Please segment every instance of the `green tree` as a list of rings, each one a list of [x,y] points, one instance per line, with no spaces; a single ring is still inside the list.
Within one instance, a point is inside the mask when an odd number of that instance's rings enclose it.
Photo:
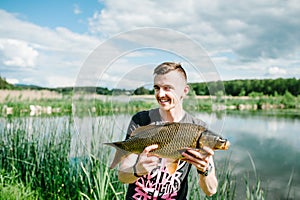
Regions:
[[[0,89],[14,89],[15,88],[14,85],[8,83],[4,77],[3,79],[0,75]]]
[[[296,106],[296,99],[290,92],[286,90],[284,95],[283,96],[281,103],[285,105],[286,108],[295,108]]]
[[[146,95],[150,94],[150,91],[147,89],[143,87],[140,87],[138,88],[134,91],[135,96],[136,95]]]

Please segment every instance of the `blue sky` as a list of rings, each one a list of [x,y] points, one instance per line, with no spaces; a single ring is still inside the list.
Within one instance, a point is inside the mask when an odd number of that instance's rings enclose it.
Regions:
[[[103,9],[103,5],[96,0],[88,0],[90,1],[82,0],[75,1],[65,0],[61,1],[57,0],[46,1],[34,0],[25,1],[21,0],[2,0],[0,3],[1,8],[11,13],[15,13],[19,15],[19,18],[41,26],[48,27],[54,29],[59,26],[65,27],[71,30],[78,33],[84,33],[88,32],[88,24],[87,19],[92,16],[95,11]]]
[[[26,1],[16,0],[1,0],[0,7],[0,75],[12,83],[33,84],[48,87],[73,86],[78,83],[78,78],[91,59],[94,52],[102,46],[109,45],[109,49],[116,53],[109,65],[101,60],[91,65],[99,69],[100,74],[90,74],[95,77],[93,84],[99,84],[105,87],[115,87],[133,88],[151,83],[151,69],[162,61],[172,61],[181,62],[187,69],[191,82],[213,80],[217,73],[219,80],[263,78],[293,77],[300,78],[300,14],[300,6],[297,0],[254,0],[250,2],[225,1],[193,0],[180,1],[174,0],[157,1],[149,0],[129,0],[125,1],[111,0],[82,0],[46,1],[30,0]],[[189,60],[195,55],[201,57],[203,52],[213,63],[210,67],[213,74],[203,70],[205,65],[201,60]],[[183,46],[187,41],[182,40],[192,40],[204,50],[195,52]],[[168,29],[177,34],[161,36],[156,29]],[[132,49],[140,45],[131,45],[137,41],[156,48],[146,48]],[[99,57],[106,58],[110,56],[108,51],[103,52],[99,51]],[[145,33],[138,35],[140,29],[148,29]],[[184,52],[188,52],[191,56],[183,56]],[[178,38],[181,33],[186,39]],[[115,52],[124,53],[124,48],[127,54],[119,54]],[[129,36],[127,31],[133,31]],[[163,45],[166,49],[160,49]]]

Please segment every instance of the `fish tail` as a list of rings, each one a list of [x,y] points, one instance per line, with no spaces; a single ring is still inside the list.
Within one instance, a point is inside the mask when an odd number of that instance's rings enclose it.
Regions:
[[[114,158],[110,166],[110,170],[111,169],[115,168],[116,165],[128,155],[131,153],[129,152],[124,150],[119,147],[119,143],[117,142],[113,143],[103,143],[103,144],[111,146],[115,148],[116,150]]]

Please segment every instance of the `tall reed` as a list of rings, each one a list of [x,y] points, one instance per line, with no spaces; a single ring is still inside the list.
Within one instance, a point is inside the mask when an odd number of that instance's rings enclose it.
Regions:
[[[205,196],[205,195],[201,190],[200,186],[199,185],[199,176],[196,170],[191,169],[191,173],[189,177],[190,190],[189,191],[189,199],[202,199],[221,200],[225,199],[228,200],[235,199],[235,194],[236,186],[235,177],[236,176],[232,175],[232,170],[230,164],[230,158],[228,158],[224,161],[215,163],[216,167],[216,174],[218,181],[218,186],[217,193],[210,197]]]
[[[42,198],[48,199],[49,198],[55,199],[62,198],[70,199],[71,197],[76,196],[76,188],[73,188],[73,181],[70,172],[69,157],[71,136],[69,118],[53,118],[46,122],[43,120],[35,118],[19,118],[17,119],[11,119],[6,122],[0,133],[2,138],[0,148],[1,155],[0,168],[8,172],[13,171],[16,173],[16,179],[23,182],[26,185],[30,185],[32,189],[38,191]],[[56,120],[63,120],[63,122],[59,122]]]
[[[89,121],[90,121],[91,133],[91,140],[88,149],[88,154],[85,162],[80,162],[80,170],[79,177],[81,181],[85,183],[85,187],[81,190],[80,194],[81,198],[88,199],[124,199],[125,197],[127,187],[119,182],[116,171],[109,168],[110,163],[112,158],[112,148],[107,146],[103,145],[103,142],[113,141],[115,128],[113,121],[113,116],[108,119],[91,117]],[[124,137],[121,133],[117,138],[120,139]]]
[[[246,176],[244,177],[246,186],[246,200],[263,200],[265,199],[265,195],[264,190],[261,185],[261,182],[258,176],[256,168],[255,163],[250,153],[248,151],[249,160],[250,158],[251,163],[255,176],[255,184],[253,185],[250,184],[250,178]]]

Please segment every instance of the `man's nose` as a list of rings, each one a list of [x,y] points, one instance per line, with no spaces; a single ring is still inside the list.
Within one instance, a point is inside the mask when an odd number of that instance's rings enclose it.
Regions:
[[[160,97],[164,97],[166,93],[163,89],[159,89],[158,94],[156,94]]]

